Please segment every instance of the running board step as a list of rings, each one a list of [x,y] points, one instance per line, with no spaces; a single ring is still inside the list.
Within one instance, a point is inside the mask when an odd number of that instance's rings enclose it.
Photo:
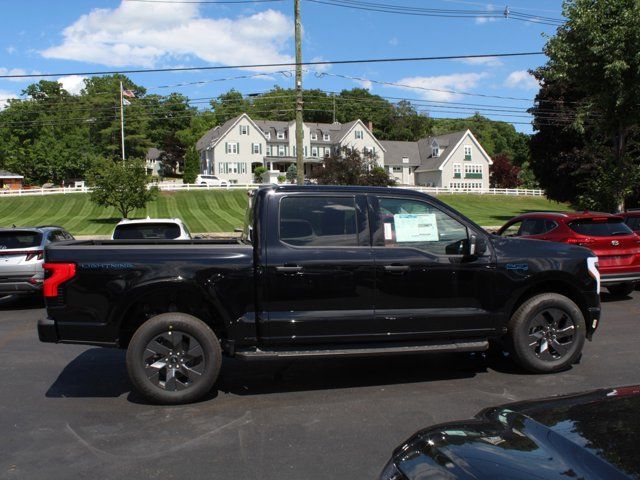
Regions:
[[[398,344],[379,346],[358,346],[349,348],[333,349],[324,349],[312,348],[292,350],[278,349],[257,349],[236,351],[235,356],[242,359],[265,358],[303,358],[326,357],[338,357],[392,355],[437,352],[441,353],[452,352],[475,352],[488,350],[490,343],[486,340],[471,340],[467,341],[434,342],[417,344]]]

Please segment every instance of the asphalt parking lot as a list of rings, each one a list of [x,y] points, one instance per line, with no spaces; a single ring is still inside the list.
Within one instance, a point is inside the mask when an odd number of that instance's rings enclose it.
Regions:
[[[639,324],[640,292],[619,301],[603,295],[603,321],[594,341],[586,345],[582,362],[563,374],[529,375],[517,369],[507,360],[465,355],[430,355],[338,360],[246,363],[226,360],[218,387],[205,401],[188,406],[168,407],[149,405],[130,390],[122,351],[79,346],[42,344],[37,341],[35,322],[45,313],[39,304],[26,301],[0,305],[0,478],[48,479],[63,478],[203,478],[280,479],[375,478],[394,447],[419,428],[435,423],[470,417],[485,407],[516,401],[609,386],[640,384]]]

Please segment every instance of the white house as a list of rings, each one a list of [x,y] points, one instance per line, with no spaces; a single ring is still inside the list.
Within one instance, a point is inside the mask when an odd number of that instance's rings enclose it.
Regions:
[[[456,132],[424,138],[414,142],[381,141],[386,150],[385,159],[385,166],[399,184],[470,189],[489,188],[489,168],[493,163],[490,157],[482,147],[470,130]]]
[[[201,172],[205,174],[213,174],[232,183],[249,183],[253,181],[253,171],[258,166],[266,166],[274,177],[285,172],[290,165],[296,162],[295,121],[252,120],[247,114],[242,114],[210,130],[199,139],[196,145],[201,161]],[[330,124],[306,122],[303,127],[303,139],[305,175],[309,176],[314,169],[321,168],[324,158],[346,147],[356,148],[362,153],[371,153],[380,166],[384,165],[385,148],[371,132],[371,125],[365,125],[360,119],[345,124],[337,123]]]

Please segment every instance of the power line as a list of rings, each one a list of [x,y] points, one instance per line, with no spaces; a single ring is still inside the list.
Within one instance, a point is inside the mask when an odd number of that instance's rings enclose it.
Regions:
[[[416,16],[455,18],[511,18],[518,20],[531,22],[555,26],[562,26],[564,22],[560,19],[538,15],[533,15],[512,10],[506,7],[503,14],[496,10],[472,10],[450,9],[439,9],[370,2],[358,0],[306,0],[314,3],[366,11],[371,11],[375,12]]]
[[[114,70],[108,71],[68,72],[57,73],[21,74],[0,75],[0,78],[31,78],[58,77],[75,75],[82,76],[91,76],[121,74],[171,72],[188,71],[261,68],[294,67],[297,63],[287,62],[281,63],[230,65],[187,67],[178,67],[147,69]],[[414,62],[421,61],[436,61],[496,57],[517,57],[524,56],[545,55],[542,51],[530,52],[495,53],[487,54],[453,55],[421,57],[397,57],[369,59],[335,60],[300,62],[304,66],[313,66],[351,64],[380,63]]]

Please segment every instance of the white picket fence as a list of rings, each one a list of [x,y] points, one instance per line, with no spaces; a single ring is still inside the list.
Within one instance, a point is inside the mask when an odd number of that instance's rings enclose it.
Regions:
[[[495,195],[520,196],[544,196],[545,192],[541,189],[507,189],[499,188],[477,189],[466,189],[439,187],[403,186],[394,188],[402,188],[414,190],[434,195],[457,193],[470,194]],[[178,191],[217,190],[225,190],[250,189],[260,187],[260,184],[231,184],[227,186],[221,187],[205,185],[173,183],[167,182],[166,183],[150,184],[150,186],[156,186],[162,191]],[[0,190],[0,197],[66,194],[83,193],[91,192],[91,188],[87,187],[66,187],[62,188],[37,188],[17,190]]]

